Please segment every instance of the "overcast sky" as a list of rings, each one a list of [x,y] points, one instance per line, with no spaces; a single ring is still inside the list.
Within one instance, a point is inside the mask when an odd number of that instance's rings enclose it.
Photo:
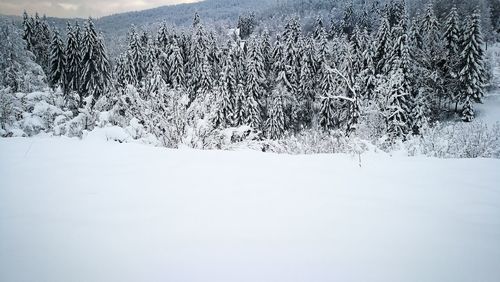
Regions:
[[[0,13],[10,15],[21,15],[25,9],[29,14],[37,11],[41,14],[46,14],[47,16],[60,17],[99,17],[115,13],[147,9],[165,5],[183,3],[197,2],[194,0],[0,0]]]

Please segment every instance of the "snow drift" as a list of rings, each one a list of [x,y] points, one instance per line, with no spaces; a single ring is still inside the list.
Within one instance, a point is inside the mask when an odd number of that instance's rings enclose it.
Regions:
[[[67,138],[10,138],[0,140],[0,281],[288,281],[500,281],[500,188],[499,159],[444,159],[396,157],[385,154],[364,154],[360,158],[342,154],[303,156],[267,154],[250,151],[223,152],[219,151],[173,150],[136,144],[122,144],[97,140],[84,142]]]

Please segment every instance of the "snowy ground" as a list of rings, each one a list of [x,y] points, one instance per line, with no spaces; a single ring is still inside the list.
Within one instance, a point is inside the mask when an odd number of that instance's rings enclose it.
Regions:
[[[121,281],[239,281],[364,281],[469,281],[500,282],[500,159],[469,159],[453,160],[399,157],[382,154],[369,154],[362,156],[360,167],[358,158],[346,155],[289,156],[244,151],[234,152],[171,150],[140,145],[58,138],[0,139],[0,281]]]

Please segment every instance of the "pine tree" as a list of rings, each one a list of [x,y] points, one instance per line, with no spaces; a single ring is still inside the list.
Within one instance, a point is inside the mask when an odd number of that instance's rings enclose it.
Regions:
[[[319,120],[320,125],[323,129],[328,130],[333,129],[338,126],[339,122],[336,113],[336,99],[334,98],[336,89],[336,80],[333,73],[330,71],[328,66],[324,62],[322,69],[321,93],[320,101]]]
[[[314,91],[316,86],[315,84],[316,80],[314,76],[314,54],[313,46],[314,42],[312,40],[307,44],[306,43],[305,48],[302,53],[300,64],[301,67],[299,77],[299,85],[298,106],[299,110],[298,115],[298,121],[300,125],[304,126],[308,126],[312,123],[313,115]]]
[[[79,93],[81,92],[81,82],[82,66],[81,62],[82,58],[81,47],[82,47],[81,42],[80,28],[77,22],[73,28],[68,21],[67,28],[67,35],[66,52],[65,50],[66,58],[65,79],[67,80],[66,84],[68,85],[68,91],[73,91]]]
[[[341,23],[340,28],[343,34],[347,36],[347,38],[350,38],[354,30],[355,24],[355,17],[353,9],[353,4],[352,2],[347,5],[346,6],[343,17]]]
[[[387,18],[383,18],[376,37],[376,41],[375,56],[373,60],[375,65],[377,74],[383,74],[384,72],[383,70],[387,67],[388,63],[388,57],[390,50],[392,42],[391,43],[390,26],[389,22]]]
[[[281,56],[282,64],[285,68],[285,73],[287,81],[289,82],[290,88],[288,89],[291,93],[296,94],[298,90],[298,80],[300,72],[300,49],[301,41],[300,30],[300,26],[298,18],[291,18],[287,23],[282,37],[284,41],[282,57]]]
[[[97,33],[94,27],[93,21],[89,18],[86,27],[82,47],[83,51],[82,62],[83,69],[82,76],[83,77],[82,86],[83,91],[82,93],[85,97],[92,96],[92,102],[90,106],[92,108],[100,97],[105,93],[110,76],[110,68],[102,38]],[[83,96],[81,95],[79,106],[83,106]]]
[[[371,101],[374,96],[374,92],[376,87],[376,72],[373,60],[373,48],[369,45],[363,52],[362,56],[363,60],[361,72],[357,75],[357,84],[359,88],[360,92],[360,98],[369,101]]]
[[[325,33],[325,29],[322,17],[320,16],[319,15],[316,19],[314,26],[313,34],[313,38],[316,40],[319,40],[322,35],[323,37],[323,33]]]
[[[460,33],[458,23],[458,16],[457,9],[454,5],[447,17],[446,21],[445,32],[443,36],[445,43],[446,57],[445,72],[445,82],[446,86],[447,98],[452,102],[458,102],[457,94],[460,90],[460,82],[459,78],[460,66],[460,43],[459,39]]]
[[[264,98],[265,90],[264,86],[265,84],[265,74],[262,55],[256,41],[251,41],[249,45],[249,49],[246,61],[247,70],[245,98],[243,106],[244,108],[244,119],[246,124],[251,126],[254,128],[259,129],[261,125],[262,112],[262,108],[260,100]]]
[[[420,83],[425,89],[429,98],[430,107],[433,118],[438,118],[442,111],[443,105],[447,97],[445,89],[445,80],[446,76],[444,72],[443,63],[446,55],[439,22],[434,12],[432,1],[427,6],[425,14],[421,21],[422,51],[419,55],[420,57],[420,66],[424,69],[420,79],[422,80]]]
[[[169,39],[170,37],[169,33],[168,28],[165,22],[162,22],[157,34],[157,42],[160,48],[164,51],[165,51],[168,45],[169,45]]]
[[[36,12],[33,28],[33,37],[30,42],[32,45],[31,51],[35,54],[36,61],[42,68],[46,74],[50,73],[49,59],[50,57],[50,46],[52,37],[50,29],[45,17],[45,15],[42,20]]]
[[[157,63],[154,63],[151,69],[148,73],[145,79],[143,99],[149,99],[150,97],[155,95],[159,95],[160,90],[166,88],[166,83],[163,78],[161,73],[161,69]]]
[[[203,70],[207,70],[207,68],[211,68],[212,64],[209,60],[208,39],[203,27],[201,24],[198,24],[194,33],[191,40],[191,44],[189,54],[189,64],[187,69],[190,71],[189,78],[190,99],[193,100],[195,99],[198,91],[198,89],[202,87],[203,79],[208,79],[208,77],[211,77],[211,73],[202,73]]]
[[[200,24],[201,20],[200,21],[200,17],[198,13],[199,12],[196,12],[193,19],[193,25],[192,23],[193,28],[197,28]]]
[[[231,57],[227,56],[222,58],[222,69],[221,74],[214,91],[215,93],[216,104],[214,116],[213,123],[215,127],[224,128],[231,126],[233,124],[234,116],[234,94],[233,90],[231,86],[234,81],[234,78],[231,78],[231,67],[230,58]]]
[[[134,80],[128,82],[138,87],[140,83],[146,74],[146,56],[145,51],[140,38],[140,37],[133,26],[129,34],[129,43],[128,50],[129,62],[133,71],[135,75]]]
[[[285,124],[284,101],[284,96],[290,95],[286,87],[282,83],[278,83],[275,88],[272,92],[270,98],[269,116],[267,122],[267,136],[272,139],[279,139],[285,135],[286,129]]]
[[[33,24],[34,26],[34,21],[32,17],[29,17],[26,11],[24,11],[23,16],[23,39],[26,41],[27,45],[27,49],[31,51],[33,50],[33,45],[34,45],[32,41],[34,37],[34,30]]]
[[[463,50],[461,54],[461,66],[460,79],[462,86],[461,100],[464,101],[464,108],[462,113],[464,121],[469,121],[473,119],[474,115],[472,108],[472,100],[480,101],[484,94],[483,90],[485,79],[483,42],[480,24],[480,19],[479,12],[476,11],[470,20],[469,20],[463,41]]]
[[[54,33],[51,45],[50,67],[50,83],[53,87],[62,86],[65,90],[66,88],[65,70],[66,64],[66,60],[65,47],[60,36],[57,30]]]
[[[392,68],[387,78],[386,94],[388,99],[385,111],[387,123],[387,130],[389,135],[393,138],[405,138],[410,131],[411,126],[410,115],[411,96],[410,65],[410,58],[408,44],[408,38],[406,33],[403,30],[396,42],[393,54]]]
[[[172,43],[170,56],[168,58],[169,72],[169,76],[172,86],[176,88],[185,86],[185,76],[184,61],[181,48],[179,47],[176,39],[174,39]]]
[[[314,39],[314,44],[313,49],[314,55],[313,53],[314,60],[311,65],[313,74],[316,79],[315,86],[319,85],[320,81],[322,64],[326,61],[327,57],[327,36],[326,32],[324,28],[319,27],[318,30],[317,35]]]
[[[456,6],[453,7],[447,17],[446,21],[445,32],[443,36],[446,42],[445,46],[447,51],[447,54],[449,58],[458,56],[460,50],[459,46],[460,42],[459,41],[459,37],[458,14]]]
[[[272,68],[272,49],[270,39],[270,35],[268,30],[265,30],[261,38],[261,50],[265,72],[267,78],[269,76]]]

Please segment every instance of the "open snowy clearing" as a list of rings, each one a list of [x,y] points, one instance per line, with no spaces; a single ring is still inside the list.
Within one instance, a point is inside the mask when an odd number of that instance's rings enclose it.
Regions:
[[[291,156],[245,151],[231,152],[163,149],[141,145],[59,138],[0,139],[0,281],[287,281],[500,281],[500,159],[469,159],[453,160],[399,157],[382,154],[363,154],[360,167],[357,156],[341,155]]]

